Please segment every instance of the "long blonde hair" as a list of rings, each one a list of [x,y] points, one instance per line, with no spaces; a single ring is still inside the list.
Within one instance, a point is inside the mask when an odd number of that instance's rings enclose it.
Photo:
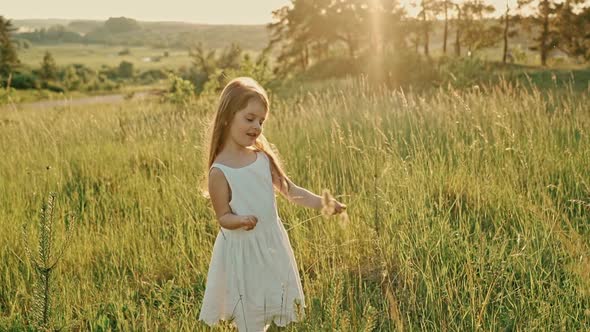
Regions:
[[[221,94],[217,111],[212,127],[208,155],[206,174],[208,174],[211,167],[222,148],[228,133],[230,125],[236,113],[246,107],[250,99],[255,98],[259,100],[264,106],[267,112],[269,111],[269,100],[266,91],[253,79],[249,77],[238,77],[229,82],[224,88]],[[282,188],[290,189],[278,155],[265,137],[261,134],[256,140],[254,146],[255,150],[263,152],[267,155],[271,163],[271,173],[274,180],[278,177]]]

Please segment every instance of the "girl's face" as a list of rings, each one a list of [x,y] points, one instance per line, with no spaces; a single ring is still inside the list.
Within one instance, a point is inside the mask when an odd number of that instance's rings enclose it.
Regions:
[[[228,139],[243,147],[248,147],[253,145],[262,132],[263,121],[265,121],[267,113],[265,106],[258,98],[250,98],[246,107],[235,114],[230,124],[229,134]]]

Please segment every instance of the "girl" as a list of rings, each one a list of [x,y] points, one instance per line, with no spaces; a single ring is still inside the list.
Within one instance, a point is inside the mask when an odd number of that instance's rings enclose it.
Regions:
[[[223,89],[213,126],[208,161],[208,190],[221,230],[216,239],[209,268],[204,297],[199,319],[212,326],[221,320],[233,320],[239,331],[250,332],[266,331],[272,321],[281,327],[301,317],[304,299],[300,278],[287,232],[278,216],[273,187],[292,202],[306,207],[322,209],[322,198],[296,185],[286,176],[277,158],[262,135],[262,126],[268,115],[269,105],[267,94],[257,82],[250,78],[241,77],[233,80]],[[341,212],[347,207],[336,200],[331,200],[330,205],[335,213]]]

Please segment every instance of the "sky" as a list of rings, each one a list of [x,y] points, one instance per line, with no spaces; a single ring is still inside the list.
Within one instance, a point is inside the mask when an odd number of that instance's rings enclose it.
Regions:
[[[118,17],[123,16],[142,21],[178,21],[211,24],[265,24],[272,21],[272,11],[290,3],[290,0],[167,0],[161,1],[139,0],[21,0],[11,1],[7,0],[0,14],[10,19],[21,19],[40,18],[105,20],[111,17]],[[486,0],[497,8],[501,10],[505,7],[505,0]],[[411,0],[402,0],[402,3],[408,2]],[[413,13],[412,9],[408,8],[408,12]]]
[[[7,0],[3,2],[0,14],[10,19],[42,18],[106,20],[110,17],[118,17],[123,16],[142,21],[177,21],[213,24],[264,24],[272,21],[272,11],[290,3],[290,0],[166,0],[162,1],[142,0],[19,0],[13,1]]]

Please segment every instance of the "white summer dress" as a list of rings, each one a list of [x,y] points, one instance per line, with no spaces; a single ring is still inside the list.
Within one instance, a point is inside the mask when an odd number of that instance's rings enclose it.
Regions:
[[[231,199],[229,203],[232,213],[239,215],[254,215],[259,220],[254,229],[247,231],[243,229],[230,230],[221,228],[215,241],[208,273],[205,292],[199,318],[212,327],[221,320],[231,320],[240,332],[252,332],[265,331],[272,320],[279,326],[284,326],[303,317],[304,296],[296,262],[286,230],[278,216],[270,169],[270,162],[265,152],[256,152],[256,160],[249,165],[239,168],[232,168],[215,162],[212,166],[222,171],[231,189]]]

